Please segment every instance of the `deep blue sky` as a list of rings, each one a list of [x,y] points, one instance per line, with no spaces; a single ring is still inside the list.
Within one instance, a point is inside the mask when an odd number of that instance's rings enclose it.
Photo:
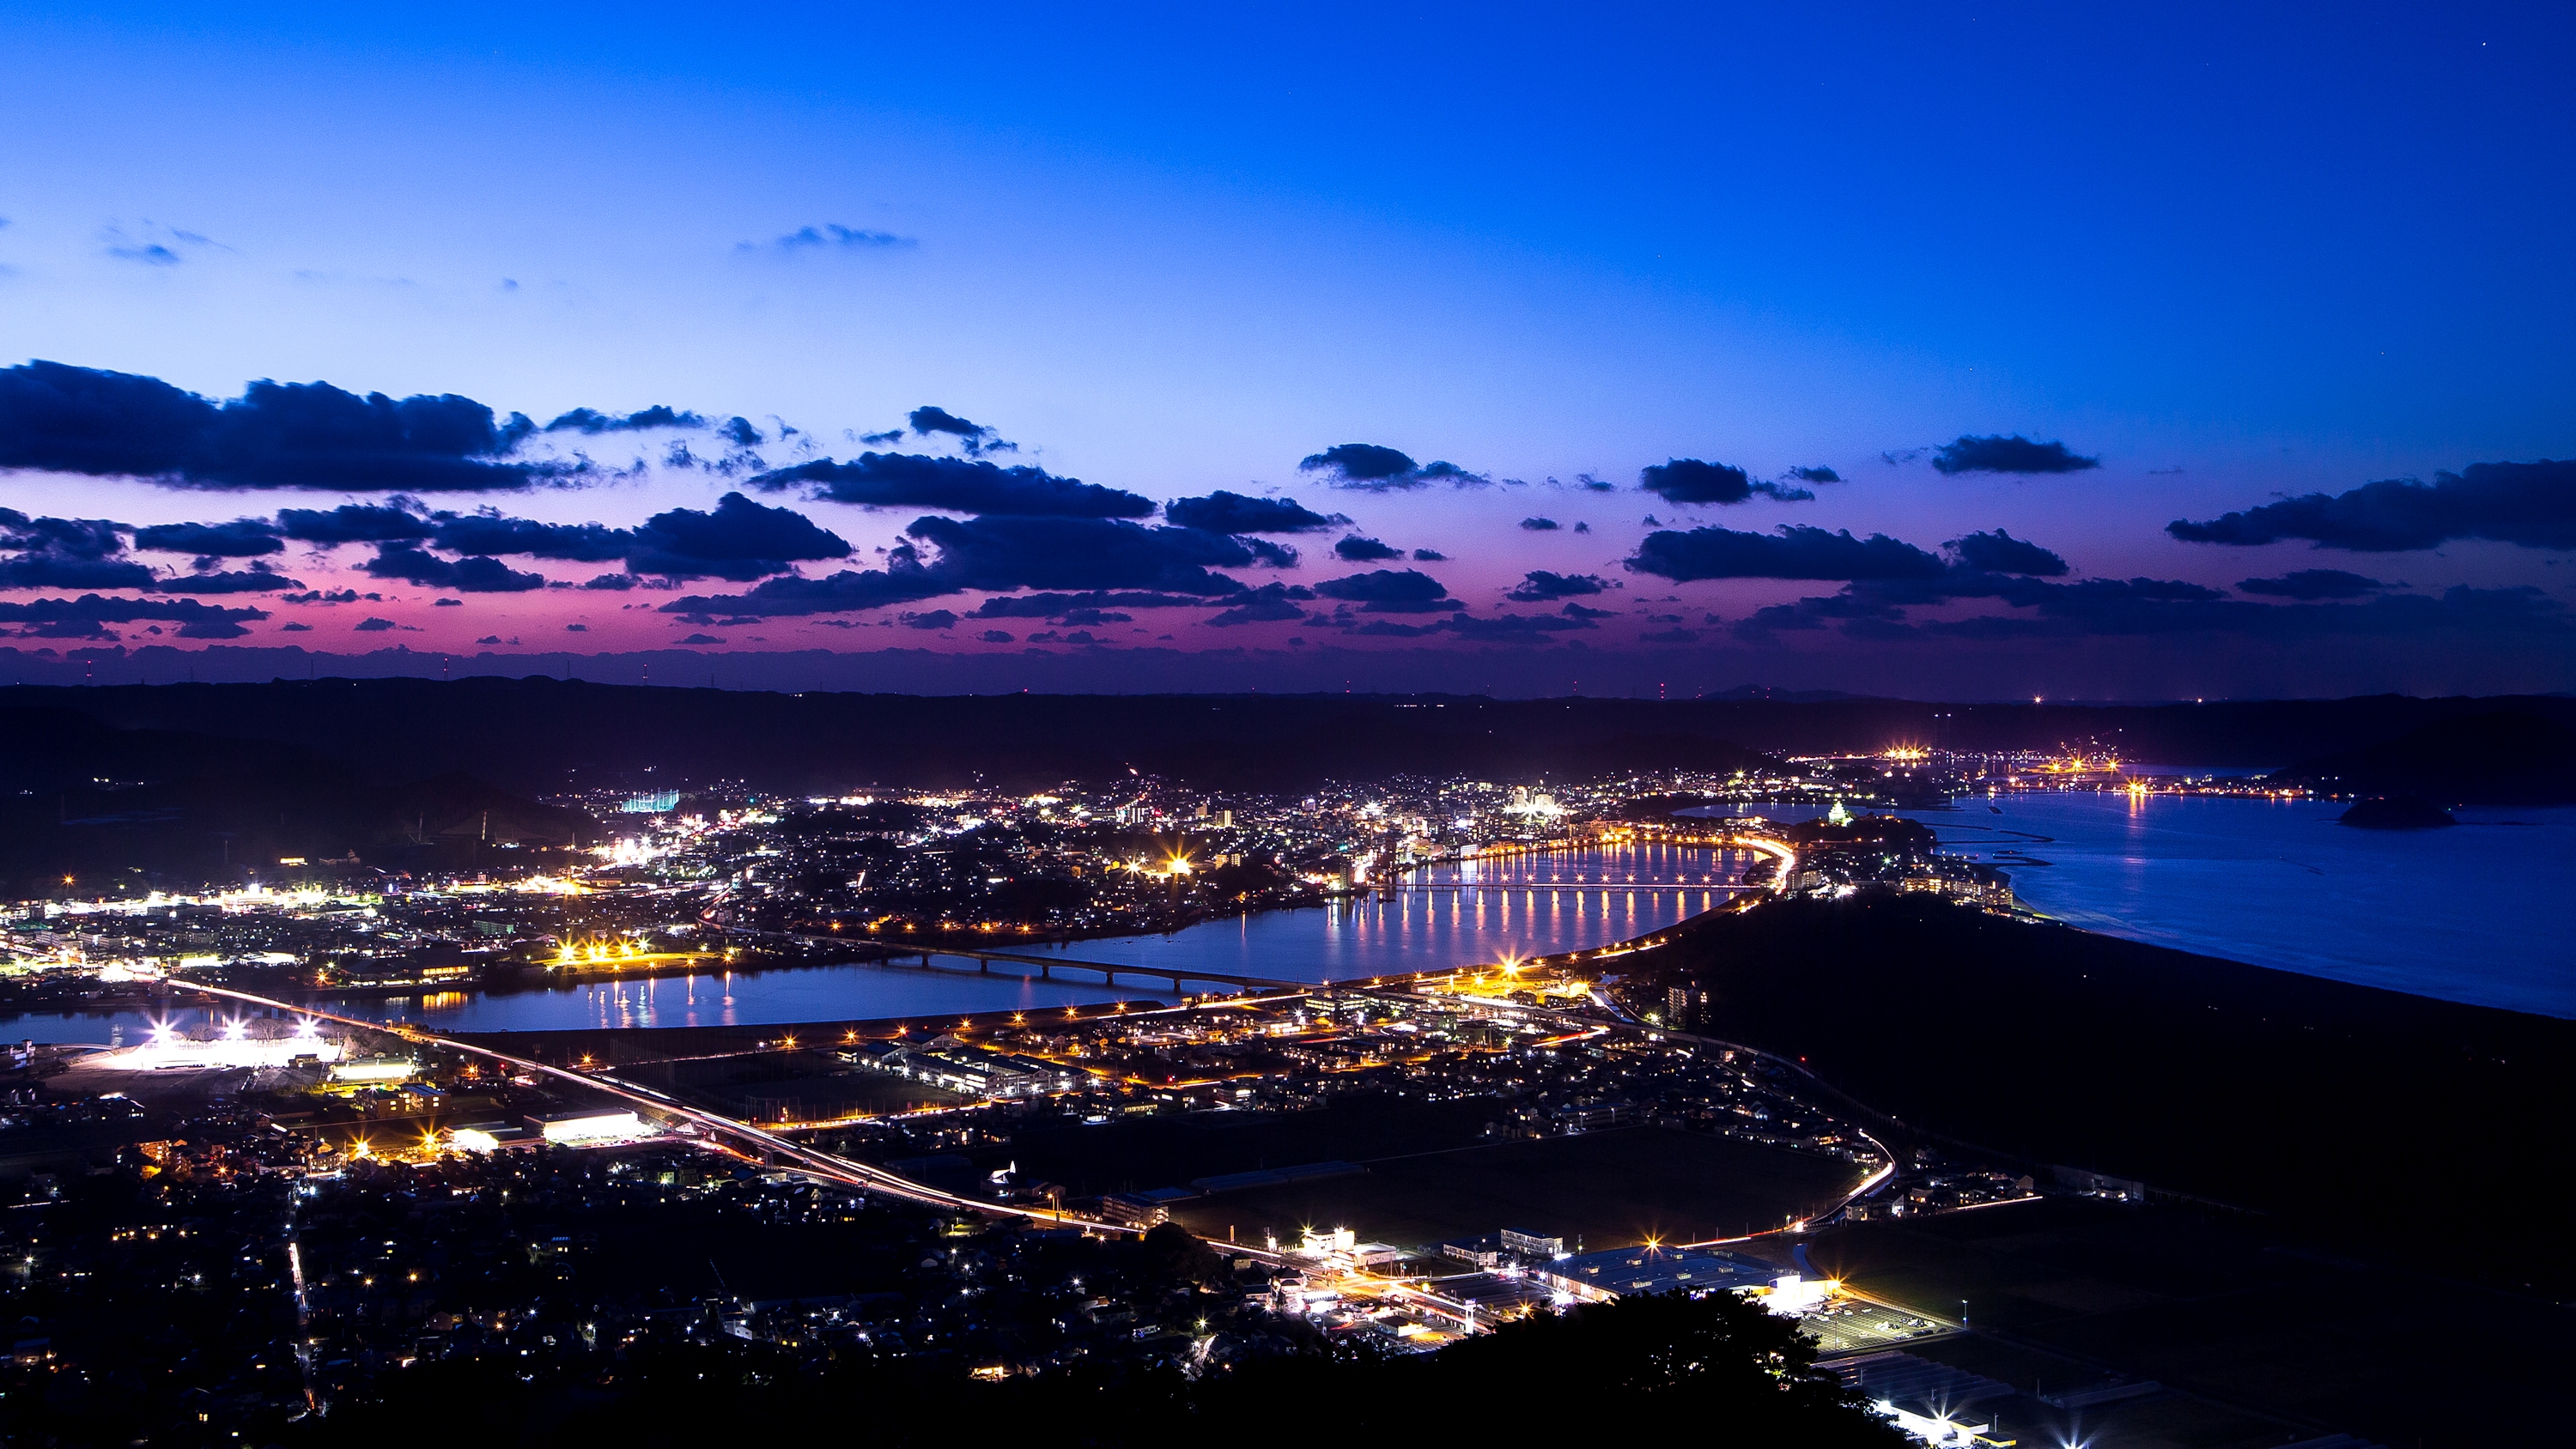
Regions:
[[[471,397],[506,414],[671,405],[761,429],[763,466],[849,456],[925,402],[998,429],[1023,463],[1150,497],[1284,493],[1354,526],[1296,536],[1296,569],[1221,566],[1248,585],[1328,583],[1345,531],[1400,547],[1478,617],[1566,619],[1510,644],[1416,613],[1364,619],[1329,608],[1212,631],[1207,609],[1160,608],[1067,645],[1078,624],[904,628],[903,614],[971,613],[1011,577],[865,609],[688,624],[652,590],[463,593],[366,574],[367,552],[292,549],[267,559],[318,590],[354,583],[386,596],[361,607],[236,594],[240,647],[588,650],[932,649],[980,688],[1047,631],[1050,681],[1243,683],[1324,655],[1429,683],[1473,683],[1503,649],[1549,680],[1584,650],[1642,676],[1966,693],[2269,693],[2576,687],[2568,570],[2576,481],[2559,472],[2401,498],[2413,531],[2360,528],[2374,506],[2195,543],[2165,526],[2388,479],[2576,456],[2570,19],[2545,7],[2245,7],[1434,8],[704,7],[90,7],[4,5],[0,57],[0,368],[39,357],[233,399],[253,378]],[[1922,550],[1999,527],[2066,560],[2049,585],[1854,599],[1839,577],[1678,579],[1643,567],[1654,528],[1765,532],[1782,523],[1891,535]],[[359,469],[341,490],[177,487],[63,469],[0,438],[0,503],[34,516],[213,522],[386,495]],[[432,504],[623,528],[672,507],[706,510],[756,472],[665,466],[667,436],[586,451],[640,475]],[[1637,490],[1640,468],[1676,457],[1740,466],[1751,481],[1831,467],[1814,501],[1681,505]],[[876,569],[925,504],[875,512],[770,487],[854,549],[798,572]],[[1346,490],[1298,460],[1355,441],[1497,480]],[[2100,465],[2057,475],[1935,472],[1929,450],[1958,438],[2019,435]],[[50,648],[163,645],[140,619],[92,619],[75,641],[54,610]],[[1532,601],[1530,569],[1618,587]],[[2087,578],[2214,589],[2069,596]],[[914,433],[886,450],[953,455],[953,439]],[[41,585],[0,593],[0,609],[74,595]],[[2256,589],[2311,569],[2371,580]],[[570,583],[592,569],[504,560]]]

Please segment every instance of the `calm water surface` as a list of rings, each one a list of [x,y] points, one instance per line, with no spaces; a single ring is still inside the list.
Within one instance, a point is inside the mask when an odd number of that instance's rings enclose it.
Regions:
[[[2186,950],[2415,994],[2565,1017],[2576,1014],[2576,808],[2463,808],[2456,828],[2398,832],[2358,830],[2336,823],[2344,804],[2240,798],[2085,793],[1962,799],[1952,811],[1902,812],[1934,829],[1947,849],[2004,865],[2024,903],[2078,926]],[[1774,809],[1773,818],[1796,819],[1816,812]]]

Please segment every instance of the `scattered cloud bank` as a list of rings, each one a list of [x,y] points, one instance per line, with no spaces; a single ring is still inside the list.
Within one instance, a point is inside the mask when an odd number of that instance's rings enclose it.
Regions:
[[[2006,436],[1963,435],[1933,452],[1932,465],[1937,472],[1951,476],[1974,473],[2014,475],[2045,475],[2074,473],[2099,468],[2101,459],[2075,454],[2060,441],[2036,442],[2017,434]]]
[[[1397,449],[1376,444],[1344,443],[1306,457],[1297,464],[1300,471],[1321,474],[1331,486],[1379,492],[1420,488],[1436,482],[1447,482],[1460,487],[1490,483],[1490,476],[1473,472],[1441,459],[1422,464]]]
[[[1349,522],[1344,517],[1317,513],[1290,499],[1254,497],[1219,489],[1203,497],[1178,499],[1165,503],[1164,516],[1175,525],[1228,534],[1299,533],[1320,531]]]
[[[501,421],[485,404],[453,394],[396,399],[377,392],[361,396],[324,383],[252,382],[242,397],[219,403],[150,377],[36,361],[0,370],[0,466],[93,476],[130,476],[178,486],[218,489],[323,489],[349,491],[469,492],[523,489],[559,465],[503,459],[534,427],[522,414]]]
[[[810,499],[873,507],[930,508],[972,513],[1100,519],[1141,518],[1154,512],[1154,503],[1140,495],[1054,475],[1030,464],[1004,468],[987,461],[867,451],[849,462],[822,460],[760,474],[749,480],[751,486],[774,492],[803,485]]]
[[[1527,573],[1522,581],[1505,596],[1517,602],[1547,602],[1601,594],[1614,587],[1613,583],[1596,575],[1587,574],[1563,575],[1544,570],[1534,570]]]
[[[1944,546],[1968,568],[1986,572],[2044,577],[2061,577],[2071,571],[2067,562],[2054,552],[2036,544],[2014,538],[2005,530],[1999,528],[1992,531],[1966,534]]]
[[[2304,539],[2318,547],[2360,552],[2396,552],[2429,549],[2454,540],[2498,541],[2535,549],[2576,549],[2576,461],[2543,460],[2529,463],[2480,463],[2437,475],[2431,484],[2412,479],[2381,480],[2335,495],[2313,493],[2227,514],[2205,522],[2174,520],[2165,531],[2181,541],[2246,546]]]
[[[1752,480],[1743,468],[1681,457],[1641,469],[1640,486],[1646,491],[1677,505],[1730,505],[1744,503],[1759,495],[1778,501],[1812,501],[1815,496],[1809,489],[1772,482]],[[1819,474],[1812,481],[1839,482],[1839,478],[1829,469],[1792,469],[1802,477]]]
[[[1939,557],[1881,533],[1858,539],[1847,530],[1831,531],[1806,525],[1782,525],[1771,535],[1710,526],[1684,531],[1662,530],[1649,534],[1625,565],[1628,569],[1680,582],[1724,578],[1863,580],[1935,577],[1945,570]]]

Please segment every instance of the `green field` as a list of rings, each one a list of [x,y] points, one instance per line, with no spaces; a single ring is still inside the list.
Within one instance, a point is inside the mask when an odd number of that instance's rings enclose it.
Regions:
[[[1201,1235],[1258,1243],[1268,1231],[1292,1241],[1302,1227],[1351,1228],[1364,1239],[1411,1247],[1514,1228],[1577,1239],[1593,1250],[1655,1239],[1700,1240],[1778,1224],[1836,1200],[1862,1176],[1852,1164],[1733,1140],[1660,1128],[1625,1128],[1570,1137],[1500,1143],[1369,1161],[1365,1174],[1228,1193],[1175,1205],[1175,1217]]]

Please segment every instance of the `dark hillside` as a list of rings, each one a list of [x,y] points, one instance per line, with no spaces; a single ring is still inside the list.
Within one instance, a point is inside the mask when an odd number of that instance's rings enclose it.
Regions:
[[[249,867],[275,879],[282,857],[356,862],[349,868],[502,867],[519,851],[561,848],[596,840],[597,826],[576,812],[542,806],[460,772],[389,784],[344,758],[300,746],[161,730],[119,731],[69,711],[0,709],[0,889],[15,895],[43,894],[69,875],[81,888],[111,889],[111,883],[183,891],[240,878]]]
[[[2427,725],[2392,741],[2303,761],[2280,775],[2337,793],[2418,796],[2437,804],[2539,805],[2576,803],[2576,730],[2529,712],[2496,712]]]
[[[2576,1095],[2576,1022],[2461,1005],[2285,973],[1907,897],[1770,903],[1690,929],[1657,972],[1695,977],[1714,992],[1709,1034],[1798,1058],[1832,1084],[1914,1126],[2041,1162],[2078,1166],[2244,1207],[2384,1249],[2466,1235],[2492,1272],[2576,1282],[2576,1253],[2559,1230],[2544,1179],[2572,1144],[2563,1109]]]

